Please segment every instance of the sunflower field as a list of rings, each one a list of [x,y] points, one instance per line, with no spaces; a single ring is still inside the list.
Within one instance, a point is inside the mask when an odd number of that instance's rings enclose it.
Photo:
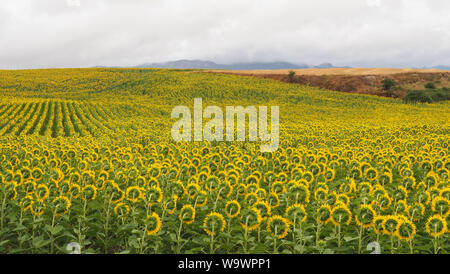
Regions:
[[[0,253],[71,253],[70,243],[76,243],[84,253],[370,253],[378,247],[381,253],[450,253],[450,159],[449,150],[450,102],[410,105],[395,99],[335,92],[265,79],[182,70],[136,69],[53,69],[49,70],[0,70]],[[208,105],[275,105],[280,107],[280,148],[274,152],[261,153],[257,142],[173,142],[169,134],[174,120],[170,118],[171,109],[178,105],[192,106],[195,97],[200,97]]]

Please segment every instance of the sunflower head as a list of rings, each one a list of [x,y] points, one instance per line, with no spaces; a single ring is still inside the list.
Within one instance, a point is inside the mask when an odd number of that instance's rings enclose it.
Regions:
[[[426,223],[425,227],[426,231],[430,236],[435,237],[439,237],[446,233],[448,229],[446,220],[442,216],[438,215],[430,216]]]
[[[347,206],[342,204],[339,204],[334,207],[333,208],[331,212],[331,221],[337,226],[344,225],[349,225],[352,219],[352,215],[350,211]]]
[[[257,208],[253,207],[244,211],[241,215],[241,226],[245,229],[249,231],[251,231],[255,229],[259,226],[262,221],[261,213],[260,212]]]
[[[305,222],[307,218],[307,213],[303,205],[299,204],[293,204],[286,209],[286,215],[291,221],[295,223],[298,222]]]
[[[238,201],[234,200],[230,200],[232,201],[228,201],[225,206],[225,213],[228,218],[233,218],[237,217],[240,213],[241,209],[241,207]]]
[[[406,218],[401,218],[401,219],[397,226],[396,231],[394,235],[398,237],[399,239],[403,240],[408,241],[412,239],[416,233],[416,226],[411,221]]]
[[[372,226],[373,226],[375,219],[377,216],[376,212],[373,209],[370,205],[361,205],[361,206],[355,218],[358,225],[358,226],[362,226],[364,228],[368,228]]]
[[[179,218],[181,222],[183,222],[187,224],[191,224],[194,222],[195,218],[195,209],[192,205],[186,204],[180,210]]]
[[[147,234],[149,236],[155,235],[160,231],[162,224],[160,217],[156,212],[152,212],[151,214],[147,216],[146,220]]]
[[[223,232],[226,225],[226,222],[222,214],[215,212],[210,212],[205,218],[203,224],[204,231],[209,235],[216,236],[218,231]]]
[[[290,224],[289,220],[286,219],[279,215],[274,215],[269,218],[267,224],[267,231],[271,233],[272,236],[276,238],[281,239],[286,237],[289,231]]]

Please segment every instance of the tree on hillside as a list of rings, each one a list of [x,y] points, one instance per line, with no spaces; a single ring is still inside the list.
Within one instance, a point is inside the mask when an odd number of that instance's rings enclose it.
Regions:
[[[386,91],[392,90],[390,89],[396,85],[396,84],[394,80],[389,78],[386,78],[381,81],[382,85],[382,89]]]
[[[291,71],[293,70],[289,71],[288,75],[289,81],[290,82],[294,82],[294,78],[296,73],[294,72],[296,71]]]

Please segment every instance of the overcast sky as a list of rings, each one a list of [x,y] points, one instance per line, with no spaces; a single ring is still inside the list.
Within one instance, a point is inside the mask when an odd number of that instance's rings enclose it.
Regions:
[[[115,66],[130,66],[148,62],[157,62],[181,59],[201,59],[224,63],[255,61],[284,61],[316,65],[323,62],[358,67],[416,67],[440,65],[450,65],[450,0],[262,0],[0,0],[0,68],[85,67],[100,65]]]

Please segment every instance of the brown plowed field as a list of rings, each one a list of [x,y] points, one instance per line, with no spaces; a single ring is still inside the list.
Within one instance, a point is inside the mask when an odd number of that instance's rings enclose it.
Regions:
[[[307,69],[285,70],[234,70],[209,70],[205,72],[214,73],[222,73],[233,74],[273,79],[285,82],[295,83],[323,88],[326,89],[346,92],[387,96],[386,92],[381,87],[381,81],[386,78],[390,78],[394,80],[399,87],[394,97],[403,97],[410,89],[423,89],[424,84],[430,82],[434,82],[437,87],[450,87],[450,71],[433,69],[406,69],[384,68],[332,68],[330,69]],[[289,71],[294,71],[295,75],[291,79],[288,75]]]

